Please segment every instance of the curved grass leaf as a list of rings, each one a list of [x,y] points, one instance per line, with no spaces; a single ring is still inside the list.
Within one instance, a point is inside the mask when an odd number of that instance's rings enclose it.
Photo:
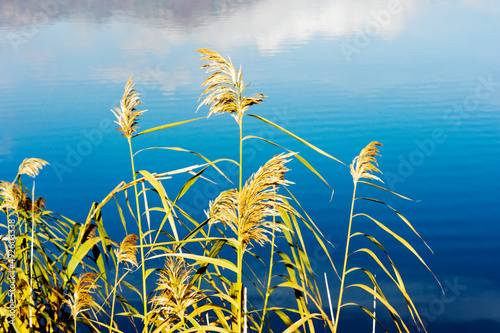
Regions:
[[[167,254],[162,254],[150,257],[148,260],[151,260],[163,257],[171,256],[194,260],[198,263],[204,263],[216,265],[220,267],[225,268],[238,274],[237,266],[227,260],[223,259],[219,259],[197,255],[185,253],[165,253]]]
[[[296,139],[306,145],[310,148],[323,155],[340,163],[344,165],[346,165],[346,164],[315,146],[280,126],[274,123],[269,120],[257,115],[252,114],[248,114],[248,115],[260,120],[278,129]]]
[[[437,278],[432,271],[425,262],[420,256],[414,248],[403,238],[397,234],[387,227],[382,223],[370,216],[366,214],[362,213],[357,214],[352,217],[363,216],[367,217],[377,224],[378,226],[391,235],[396,239],[415,255],[419,260],[428,270],[434,277],[441,287],[442,288],[441,284]]]
[[[142,131],[136,134],[131,137],[132,138],[145,134],[150,133],[164,129],[180,125],[195,121],[206,118],[207,117],[198,117],[200,118],[196,118],[188,120],[172,123],[160,126],[155,127],[147,130]]]
[[[389,205],[382,201],[376,199],[364,197],[360,197],[362,198],[357,198],[357,200],[365,200],[374,202],[382,204],[389,208],[393,211],[399,216],[401,220],[403,220],[408,227],[416,234],[427,247],[432,253],[434,253],[432,250],[419,234],[414,228],[410,222],[400,213],[395,209]]]
[[[96,237],[92,239],[90,239],[83,244],[78,248],[74,252],[72,257],[68,264],[66,275],[68,282],[71,278],[76,268],[82,261],[84,257],[93,246],[102,240],[102,237]]]
[[[295,157],[309,169],[315,174],[333,191],[332,187],[328,184],[328,183],[322,176],[307,160],[302,157],[297,153],[295,153],[293,151],[283,147],[271,141],[257,136],[250,135],[243,138],[242,141],[244,141],[248,139],[252,139],[252,138],[264,141],[265,142],[275,146],[283,149],[291,153],[294,153],[294,158]]]

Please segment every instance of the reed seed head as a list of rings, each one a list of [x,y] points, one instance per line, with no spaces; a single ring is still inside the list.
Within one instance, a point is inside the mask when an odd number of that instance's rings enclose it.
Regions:
[[[276,192],[278,185],[284,185],[285,186],[292,183],[284,179],[285,172],[290,170],[284,166],[289,160],[286,159],[295,154],[293,153],[276,155],[271,159],[254,174],[247,181],[241,191],[234,189],[222,192],[214,201],[210,203],[208,215],[211,223],[222,222],[225,226],[229,226],[238,236],[244,249],[254,241],[262,246],[267,242],[271,242],[268,236],[273,230],[280,231],[281,227],[277,223],[265,220],[267,217],[276,216],[278,215],[277,207],[293,214],[292,208],[285,203],[285,197]]]
[[[46,161],[42,159],[36,158],[25,158],[19,167],[19,175],[21,175],[25,174],[33,178],[34,178],[39,174],[39,170],[41,170],[45,165],[49,165],[50,164]]]
[[[27,192],[23,190],[21,193],[21,198],[20,202],[18,206],[18,209],[24,210],[26,212],[32,212],[37,213],[45,208],[46,199],[45,201],[45,199],[40,197],[41,198],[36,199],[34,205],[33,204],[32,199],[29,197]]]
[[[2,198],[2,202],[0,206],[0,209],[6,208],[12,210],[17,210],[22,202],[22,194],[18,187],[15,183],[11,183],[6,181],[0,181],[0,197]]]
[[[75,319],[79,314],[88,310],[93,307],[97,307],[97,304],[94,300],[92,294],[97,288],[98,286],[96,283],[97,274],[93,273],[83,273],[80,277],[75,288],[73,295],[69,295],[68,299],[64,300],[64,303],[68,304],[71,310],[71,314]]]
[[[370,180],[377,180],[383,183],[381,179],[370,172],[383,173],[377,168],[378,164],[375,156],[380,156],[377,146],[382,146],[380,142],[373,141],[366,146],[360,153],[357,157],[354,158],[352,163],[350,166],[351,174],[355,184],[361,178],[366,178]]]
[[[133,133],[140,127],[137,127],[138,121],[138,117],[143,114],[147,110],[136,110],[136,106],[143,103],[139,99],[140,93],[136,93],[133,82],[131,77],[126,84],[124,94],[122,99],[120,102],[120,108],[116,107],[115,106],[115,110],[111,110],[117,119],[115,122],[118,126],[117,130],[121,131],[123,136],[129,139],[133,136]]]
[[[200,97],[206,95],[205,99],[200,103],[198,109],[203,105],[210,105],[210,111],[208,116],[219,113],[230,113],[240,125],[242,118],[250,105],[263,103],[265,96],[262,94],[257,94],[250,97],[241,96],[248,85],[243,84],[241,67],[237,71],[232,63],[230,58],[227,60],[214,51],[206,49],[199,49],[198,51],[203,55],[201,61],[207,61],[207,64],[202,65],[201,68],[207,68],[206,72],[211,74],[201,86],[205,88]]]
[[[178,257],[168,256],[165,262],[165,268],[159,272],[159,276],[157,290],[161,290],[160,294],[154,297],[151,301],[153,305],[150,315],[156,314],[160,316],[165,325],[169,325],[175,321],[183,319],[187,309],[194,304],[201,298],[202,294],[199,290],[190,283],[191,277],[194,270],[188,266],[184,259]]]
[[[114,250],[119,263],[125,263],[128,269],[129,265],[134,267],[138,267],[138,264],[136,256],[137,250],[136,246],[138,238],[138,236],[134,234],[128,234],[121,243],[118,250]]]
[[[89,240],[93,239],[96,237],[96,233],[97,227],[95,224],[87,224],[84,231],[82,239],[82,243],[84,243]]]

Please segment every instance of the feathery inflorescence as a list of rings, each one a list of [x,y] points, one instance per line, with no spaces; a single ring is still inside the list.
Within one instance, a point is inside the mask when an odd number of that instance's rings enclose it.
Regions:
[[[71,315],[75,318],[81,313],[88,310],[89,308],[97,306],[97,304],[94,300],[92,294],[98,287],[95,281],[98,275],[94,273],[84,273],[78,281],[74,291],[74,295],[69,295],[69,299],[63,301],[69,305],[71,311]]]
[[[210,203],[208,215],[210,219],[210,223],[222,222],[225,226],[227,225],[238,235],[244,249],[254,241],[262,246],[271,240],[267,237],[274,230],[279,231],[281,230],[278,224],[272,221],[266,221],[267,217],[278,215],[277,208],[292,212],[292,210],[285,202],[284,197],[276,192],[278,185],[284,185],[285,186],[292,183],[284,178],[285,172],[290,170],[284,166],[288,162],[287,158],[291,157],[294,153],[276,155],[271,159],[253,175],[245,184],[241,191],[234,189],[222,192],[214,201]]]
[[[370,172],[383,173],[377,168],[378,164],[375,156],[380,156],[377,146],[382,146],[380,142],[373,141],[366,146],[360,153],[357,157],[354,158],[352,163],[350,166],[351,174],[355,184],[361,178],[366,178],[372,180],[377,180],[383,183],[381,179]]]
[[[206,95],[205,99],[200,103],[198,109],[203,105],[210,105],[210,111],[208,116],[219,113],[230,113],[240,125],[243,116],[248,107],[254,104],[259,104],[264,101],[264,94],[259,94],[249,97],[242,96],[243,92],[248,86],[243,83],[241,67],[237,72],[230,59],[226,60],[216,52],[206,49],[199,49],[198,51],[203,55],[201,61],[208,61],[201,68],[207,68],[207,73],[212,73],[201,86],[205,88],[200,97]]]
[[[138,236],[134,234],[128,234],[121,243],[118,250],[115,249],[115,254],[119,263],[125,263],[128,269],[129,264],[134,267],[138,267],[138,264],[136,256],[137,250],[136,246],[138,238]]]
[[[160,316],[162,321],[166,326],[177,320],[183,320],[187,309],[198,301],[202,295],[200,291],[190,283],[193,269],[189,267],[183,258],[168,256],[165,262],[165,268],[159,272],[158,287],[155,289],[161,290],[160,294],[154,297],[151,301],[153,305],[150,315],[156,314]]]
[[[19,175],[21,175],[25,174],[29,176],[34,178],[39,174],[39,170],[41,170],[45,165],[49,165],[50,164],[46,161],[42,159],[36,158],[25,158],[19,167]]]
[[[82,243],[84,243],[89,240],[94,239],[96,236],[96,232],[98,228],[95,224],[87,224],[87,225],[85,228],[82,239]]]
[[[138,121],[138,117],[143,114],[147,110],[136,110],[136,106],[143,103],[139,99],[140,93],[136,93],[133,82],[131,77],[126,84],[124,94],[122,99],[120,102],[120,108],[116,107],[115,106],[115,110],[111,110],[117,119],[115,122],[118,126],[117,130],[121,131],[123,136],[125,136],[128,140],[132,137],[134,132],[139,128],[137,127]]]
[[[0,205],[0,209],[6,208],[12,210],[17,210],[22,202],[22,196],[21,192],[16,184],[5,181],[0,181],[0,196],[2,199],[2,204]]]

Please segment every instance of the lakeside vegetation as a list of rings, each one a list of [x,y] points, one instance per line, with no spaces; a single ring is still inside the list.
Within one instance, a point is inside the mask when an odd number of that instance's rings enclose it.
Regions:
[[[207,117],[225,112],[234,118],[239,129],[239,161],[222,157],[213,161],[199,153],[176,147],[148,147],[196,154],[204,164],[167,172],[155,170],[136,170],[136,162],[142,150],[134,150],[134,138],[206,118],[202,116],[138,132],[139,117],[147,116],[141,108],[140,94],[129,79],[119,106],[112,112],[129,148],[132,173],[103,199],[93,204],[85,221],[77,222],[46,209],[44,200],[35,193],[35,182],[30,183],[24,176],[35,178],[47,162],[37,158],[25,159],[12,182],[2,181],[0,185],[1,208],[8,221],[15,220],[16,233],[14,249],[9,247],[8,222],[1,226],[5,246],[2,250],[0,312],[3,331],[13,329],[17,332],[73,332],[85,326],[96,332],[213,332],[275,332],[269,318],[281,320],[285,333],[291,332],[342,331],[343,308],[354,306],[378,322],[370,308],[352,301],[344,292],[357,289],[384,306],[393,320],[394,326],[379,325],[386,331],[410,332],[401,310],[407,311],[417,326],[424,326],[401,275],[386,248],[376,238],[378,231],[390,234],[431,271],[411,244],[369,213],[357,209],[357,201],[368,201],[385,205],[420,238],[411,223],[394,208],[375,198],[359,196],[365,186],[411,200],[384,188],[380,180],[377,159],[381,143],[374,141],[367,144],[349,165],[260,115],[249,114],[249,108],[264,101],[263,93],[247,97],[241,70],[216,52],[201,49],[202,60],[209,76],[204,83],[199,109],[210,108]],[[349,219],[345,222],[346,242],[341,256],[333,258],[331,245],[294,196],[292,183],[287,180],[287,163],[295,158],[328,185],[323,176],[295,151],[305,147],[329,158],[332,164],[340,163],[352,175],[353,187]],[[210,168],[236,184],[234,189],[223,191],[205,206],[206,220],[196,220],[180,207],[183,197],[203,179]],[[248,180],[243,179],[244,157],[243,142],[256,139],[282,149],[283,153],[270,157]],[[297,147],[284,148],[277,143],[244,132],[244,117],[252,117],[297,140]],[[323,277],[316,275],[311,264],[310,249],[305,234],[320,247],[336,275],[329,279],[330,294],[322,292]],[[113,205],[127,235],[123,240],[111,239],[106,231],[107,223],[101,209]],[[191,173],[190,177],[179,193],[172,193],[162,184],[162,178],[180,173]],[[390,281],[406,304],[406,309],[395,308],[382,289],[380,281]],[[232,163],[239,168],[239,179],[229,179],[218,166],[223,163]],[[377,272],[350,264],[353,255],[378,266]],[[281,292],[292,295],[293,303],[284,301],[279,304],[272,297]],[[362,219],[369,222],[366,232],[353,231],[352,225]],[[364,238],[371,247],[352,247],[351,239]],[[9,324],[11,299],[15,300],[14,322]],[[269,253],[265,257],[252,250],[261,246]],[[12,288],[9,278],[14,270],[16,279]],[[260,299],[248,298],[249,292]],[[9,254],[14,254],[14,260],[9,262]],[[258,269],[249,263],[259,262]]]

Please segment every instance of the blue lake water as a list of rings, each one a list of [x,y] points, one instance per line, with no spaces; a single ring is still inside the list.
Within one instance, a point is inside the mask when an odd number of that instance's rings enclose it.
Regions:
[[[122,180],[131,181],[127,141],[116,132],[110,108],[118,105],[127,79],[132,76],[147,111],[139,120],[142,129],[206,115],[206,106],[195,113],[205,74],[195,48],[210,48],[242,65],[244,81],[251,83],[247,92],[266,94],[266,103],[252,107],[250,112],[264,116],[349,164],[364,146],[375,140],[383,143],[379,162],[387,188],[420,201],[412,202],[368,189],[360,190],[359,196],[370,195],[385,200],[406,216],[434,251],[434,256],[408,229],[382,206],[362,206],[409,238],[445,287],[447,296],[442,296],[435,280],[417,260],[380,231],[370,229],[388,244],[430,332],[500,332],[500,221],[499,217],[500,183],[497,179],[500,165],[500,3],[492,0],[311,1],[285,0],[239,1],[80,1],[57,0],[51,1],[1,1],[0,11],[0,179],[11,181],[24,157],[40,157],[50,162],[37,179],[37,194],[46,198],[49,208],[78,221],[85,218],[92,202],[101,200]],[[245,134],[262,136],[302,154],[336,190],[330,203],[331,190],[295,160],[290,165],[291,189],[330,241],[343,249],[353,186],[348,168],[318,154],[280,132],[248,116],[244,123]],[[134,142],[135,150],[152,146],[175,146],[196,151],[210,158],[238,158],[238,128],[232,117],[222,115],[138,138]],[[186,153],[150,150],[137,156],[137,168],[159,173],[204,162]],[[201,220],[209,200],[231,185],[220,181],[218,186],[200,182],[198,188],[187,195],[181,207]],[[245,179],[274,154],[282,151],[260,143],[247,141],[244,169]],[[357,332],[371,330],[370,321],[354,321],[343,330]],[[187,177],[181,176],[164,182],[173,197]],[[108,218],[110,234],[120,238],[123,230],[116,216]],[[317,255],[318,280],[322,279],[325,260]],[[340,250],[331,252],[339,266],[343,254]],[[236,183],[237,174],[228,173]]]

